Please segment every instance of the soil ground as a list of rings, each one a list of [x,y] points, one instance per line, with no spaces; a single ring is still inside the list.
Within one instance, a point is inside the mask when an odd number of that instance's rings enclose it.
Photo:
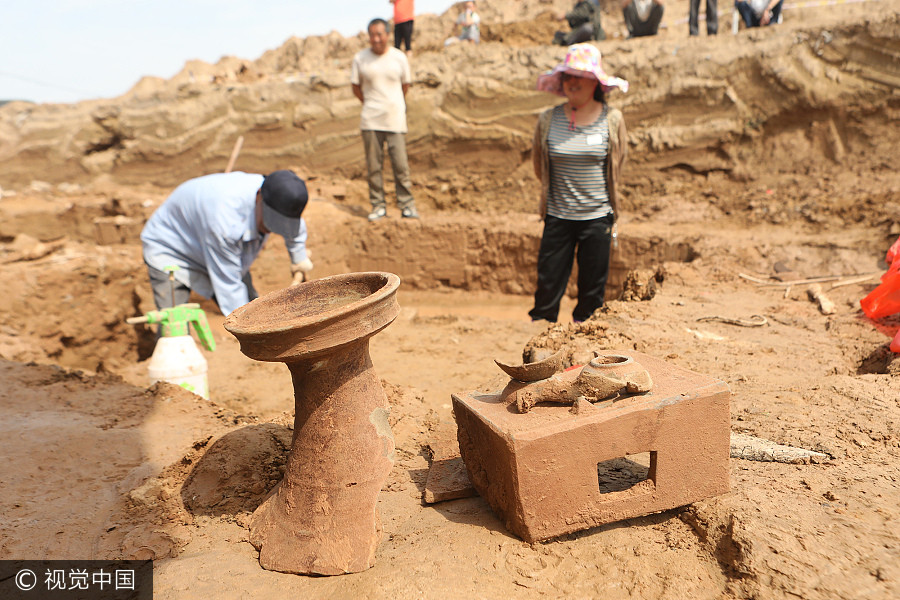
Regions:
[[[123,321],[153,308],[134,230],[166,196],[167,188],[101,179],[68,187],[32,185],[0,199],[0,463],[0,558],[154,558],[156,597],[472,598],[898,598],[900,592],[900,362],[886,348],[900,320],[869,321],[859,311],[859,300],[877,284],[885,250],[900,232],[900,179],[894,167],[900,104],[884,78],[900,75],[892,47],[884,51],[881,80],[852,107],[830,107],[848,120],[834,136],[826,126],[764,131],[740,145],[741,163],[776,165],[767,173],[720,171],[715,147],[664,150],[667,140],[645,137],[635,142],[650,158],[634,157],[607,306],[583,324],[571,323],[572,298],[565,298],[559,324],[533,323],[527,318],[540,222],[523,207],[476,206],[478,187],[510,176],[504,165],[464,182],[467,200],[451,205],[440,193],[446,180],[419,164],[415,185],[436,192],[421,204],[422,221],[365,222],[364,183],[343,174],[341,196],[316,195],[307,212],[317,277],[357,269],[401,272],[400,316],[371,342],[372,360],[388,395],[398,456],[378,501],[384,532],[372,570],[339,577],[307,577],[264,571],[248,538],[248,518],[280,478],[291,439],[293,392],[287,368],[244,358],[214,304],[203,300],[218,347],[208,358],[211,401],[165,383],[146,387],[146,360],[153,347],[153,333]],[[731,431],[827,454],[827,460],[802,464],[730,460],[731,492],[679,508],[530,545],[512,536],[478,496],[426,506],[422,499],[429,463],[428,444],[438,430],[453,423],[450,393],[500,389],[506,380],[492,360],[516,364],[534,347],[565,350],[570,363],[582,362],[591,350],[633,349],[725,381],[732,390]],[[260,292],[276,291],[290,281],[284,248],[273,239],[253,267]],[[871,25],[860,6],[846,5],[820,19],[865,31]],[[807,278],[835,276],[820,285],[837,309],[825,316],[807,294]],[[523,44],[546,22],[493,30]],[[704,318],[744,319],[765,316],[765,326],[749,327]],[[114,240],[97,225],[119,217]],[[492,151],[476,144],[471,151],[493,165]],[[765,45],[765,38],[742,32],[747,43]],[[511,176],[535,185],[526,168]],[[682,107],[670,96],[672,112],[704,109]],[[895,11],[897,3],[869,3]],[[672,166],[657,172],[664,155]]]

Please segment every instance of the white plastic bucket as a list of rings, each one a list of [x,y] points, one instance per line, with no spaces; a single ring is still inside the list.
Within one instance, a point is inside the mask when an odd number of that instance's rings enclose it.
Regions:
[[[208,371],[208,363],[196,345],[192,337],[188,336],[162,337],[158,340],[148,366],[149,377],[151,385],[157,381],[164,381],[178,385],[204,398],[209,400]]]

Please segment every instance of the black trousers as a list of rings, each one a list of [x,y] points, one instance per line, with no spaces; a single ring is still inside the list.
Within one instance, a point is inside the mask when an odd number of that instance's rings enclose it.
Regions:
[[[706,0],[706,23],[707,35],[717,35],[718,21],[717,0]],[[689,33],[693,36],[699,35],[699,14],[700,0],[690,0],[689,9]]]
[[[410,20],[399,24],[395,24],[394,29],[394,44],[395,48],[400,49],[401,47],[401,43],[405,44],[405,50],[408,51],[411,49],[411,42],[414,24],[414,20]]]
[[[560,304],[570,277],[574,259],[578,264],[578,301],[572,315],[575,321],[586,321],[595,310],[603,305],[606,282],[608,278],[613,215],[586,221],[575,221],[556,218],[548,215],[545,220],[538,258],[538,275],[534,307],[529,313],[532,319],[545,319],[552,322],[557,322]]]

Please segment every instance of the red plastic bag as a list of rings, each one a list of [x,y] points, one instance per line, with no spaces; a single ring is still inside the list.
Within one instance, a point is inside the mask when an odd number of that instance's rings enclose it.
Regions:
[[[872,319],[878,319],[895,314],[900,312],[900,271],[892,274],[864,298],[860,302],[862,309],[867,316]]]
[[[890,350],[895,353],[900,353],[900,329],[892,341],[889,347]]]
[[[893,264],[896,260],[900,259],[900,237],[896,240],[887,252],[885,261],[889,264],[893,266]]]
[[[863,311],[870,319],[876,319],[884,317],[900,312],[900,236],[887,252],[886,259],[890,266],[888,270],[881,278],[881,283],[864,298],[860,302]],[[891,346],[892,351],[900,352],[900,341],[896,337]],[[895,345],[898,350],[893,350]]]
[[[887,272],[881,276],[882,281],[892,273],[900,272],[900,236],[898,239],[889,249],[886,254],[886,258],[885,259],[889,266]]]
[[[881,283],[864,298],[860,302],[862,309],[867,316],[872,319],[877,319],[891,315],[900,312],[900,270],[894,270],[884,276]]]

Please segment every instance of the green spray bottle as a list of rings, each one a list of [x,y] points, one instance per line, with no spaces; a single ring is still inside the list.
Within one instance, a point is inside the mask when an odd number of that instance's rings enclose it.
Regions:
[[[215,343],[204,312],[197,303],[188,303],[150,312],[142,316],[126,319],[129,324],[146,323],[160,325],[160,336],[148,364],[149,377],[151,385],[157,381],[166,381],[183,387],[209,400],[208,367],[206,359],[197,347],[190,333],[189,323],[193,323],[199,339],[204,348],[211,351],[215,350]]]
[[[141,317],[133,317],[127,320],[128,324],[143,323],[160,324],[160,337],[157,341],[147,368],[149,372],[151,385],[158,381],[169,381],[209,400],[209,380],[207,375],[208,367],[206,360],[194,342],[188,324],[192,322],[202,345],[208,350],[216,350],[216,343],[212,336],[205,314],[198,304],[190,303],[151,311]]]

